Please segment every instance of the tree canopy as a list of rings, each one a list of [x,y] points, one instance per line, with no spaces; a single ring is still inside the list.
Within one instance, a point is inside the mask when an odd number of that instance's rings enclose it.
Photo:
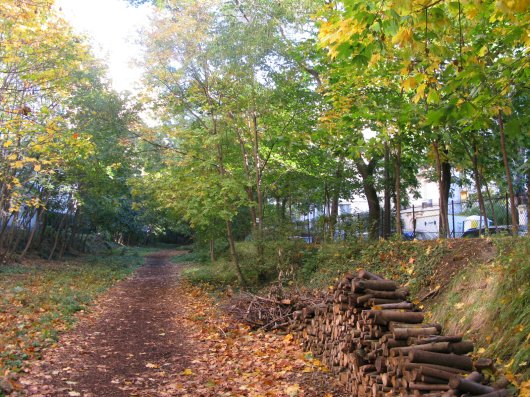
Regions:
[[[486,215],[486,194],[509,192],[513,228],[518,224],[516,196],[528,191],[530,137],[528,133],[528,1],[414,0],[393,1],[249,0],[169,0],[149,2],[155,5],[150,27],[143,33],[143,91],[135,97],[111,90],[103,64],[92,55],[85,39],[74,34],[52,5],[53,1],[23,2],[8,0],[0,7],[0,79],[0,140],[2,151],[0,162],[0,238],[3,255],[37,249],[50,258],[84,245],[91,234],[126,243],[145,241],[150,235],[192,229],[197,241],[211,244],[211,260],[215,260],[214,241],[226,238],[235,266],[239,267],[235,240],[249,237],[256,243],[258,264],[262,259],[264,242],[306,233],[302,222],[311,213],[323,214],[318,237],[332,241],[339,235],[340,203],[363,196],[369,211],[364,221],[371,239],[402,233],[401,209],[416,192],[419,174],[438,182],[440,201],[440,236],[448,235],[448,202],[452,183],[468,184],[477,195],[481,214]],[[133,6],[149,1],[131,0]]]

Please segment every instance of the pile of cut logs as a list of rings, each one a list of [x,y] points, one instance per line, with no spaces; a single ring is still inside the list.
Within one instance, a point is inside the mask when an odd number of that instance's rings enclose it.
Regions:
[[[306,307],[294,312],[290,330],[296,333],[303,342],[305,348],[322,357],[323,361],[348,387],[354,396],[425,396],[440,397],[480,395],[490,397],[503,397],[509,395],[506,381],[488,385],[482,373],[486,369],[493,369],[493,360],[482,358],[474,362],[467,354],[473,351],[473,343],[462,339],[462,335],[442,335],[440,324],[424,323],[424,314],[414,304],[407,300],[409,293],[407,289],[398,287],[396,283],[361,269],[357,274],[347,274],[336,286],[324,302]]]

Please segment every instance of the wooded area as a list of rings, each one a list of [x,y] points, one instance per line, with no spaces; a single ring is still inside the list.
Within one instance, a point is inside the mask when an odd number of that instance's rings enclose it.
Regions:
[[[385,236],[402,231],[400,208],[407,205],[422,173],[438,184],[440,196],[440,237],[449,235],[447,205],[452,181],[474,188],[481,214],[486,215],[485,197],[508,191],[513,231],[518,225],[515,197],[530,195],[528,112],[528,1],[442,1],[426,0],[382,1],[258,0],[158,1],[150,28],[141,34],[146,53],[140,62],[145,71],[143,93],[134,96],[113,91],[105,76],[105,67],[91,54],[85,39],[74,34],[50,0],[6,0],[0,7],[0,104],[1,173],[0,178],[0,254],[3,259],[15,253],[23,257],[31,249],[50,259],[85,249],[87,240],[108,239],[129,245],[167,234],[192,235],[197,241],[211,247],[211,259],[216,260],[215,242],[226,238],[234,265],[239,269],[235,241],[250,236],[257,246],[258,262],[262,260],[264,241],[292,238],[294,225],[312,204],[324,206],[323,239],[334,240],[340,200],[360,194],[368,200],[370,237],[377,238],[381,222]]]

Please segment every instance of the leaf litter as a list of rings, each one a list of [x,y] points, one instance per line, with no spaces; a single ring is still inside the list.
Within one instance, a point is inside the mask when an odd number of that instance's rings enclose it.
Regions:
[[[208,397],[212,396],[287,397],[340,397],[348,395],[319,360],[310,353],[303,351],[293,335],[276,332],[253,331],[221,309],[221,305],[203,290],[187,283],[179,277],[180,266],[168,263],[174,253],[148,256],[145,266],[139,269],[135,276],[119,283],[100,298],[89,314],[84,314],[75,329],[62,335],[58,343],[44,351],[42,360],[34,363],[25,375],[16,380],[21,385],[11,396],[79,396],[83,397],[178,396]]]

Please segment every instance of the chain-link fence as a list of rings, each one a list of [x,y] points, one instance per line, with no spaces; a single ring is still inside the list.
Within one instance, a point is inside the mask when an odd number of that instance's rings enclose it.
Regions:
[[[511,234],[513,221],[510,202],[508,195],[497,197],[484,197],[484,210],[481,210],[479,201],[470,199],[463,201],[450,200],[448,204],[448,237],[454,238],[467,237],[476,237],[487,234]],[[403,228],[403,233],[406,238],[427,239],[432,239],[440,237],[440,208],[436,206],[425,206],[417,207],[413,206],[410,208],[402,210]],[[524,195],[515,197],[516,210],[515,216],[518,226],[518,234],[522,235],[528,233],[528,198]]]
[[[478,200],[450,200],[447,207],[448,221],[447,238],[478,237],[482,235],[493,234],[512,234],[512,216],[509,198],[507,194],[502,196],[495,197],[485,196],[484,201],[484,207],[482,211]],[[395,218],[395,211],[391,211],[390,217],[385,217],[385,212],[381,209],[377,221],[370,218],[368,212],[343,213],[339,215],[333,233],[331,233],[329,217],[323,216],[310,216],[306,215],[295,224],[296,234],[309,243],[330,240],[332,235],[335,240],[343,240],[363,238],[368,240],[371,230],[370,225],[375,225],[377,237],[385,237],[396,233]],[[406,239],[416,239],[423,240],[440,238],[440,207],[426,203],[420,206],[413,206],[401,210],[402,235]],[[515,216],[518,226],[518,235],[528,234],[528,195],[520,195],[515,197],[516,212]]]

